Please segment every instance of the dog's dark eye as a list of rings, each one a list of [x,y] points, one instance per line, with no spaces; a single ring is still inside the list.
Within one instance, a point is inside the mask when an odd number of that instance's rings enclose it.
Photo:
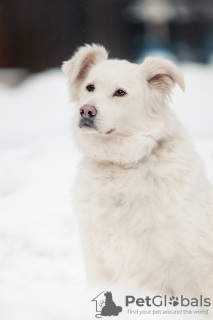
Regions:
[[[89,85],[86,87],[87,91],[92,92],[95,90],[95,89],[94,85],[90,84],[92,85]]]
[[[117,97],[123,96],[127,93],[126,92],[120,89],[119,89],[115,92],[114,96],[119,96]]]

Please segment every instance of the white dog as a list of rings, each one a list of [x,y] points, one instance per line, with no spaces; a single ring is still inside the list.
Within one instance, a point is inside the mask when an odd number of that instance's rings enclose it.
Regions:
[[[72,102],[77,101],[77,109],[74,126],[74,130],[77,141],[85,156],[80,165],[75,188],[75,198],[79,216],[83,247],[88,276],[92,283],[115,283],[119,281],[136,289],[145,289],[157,293],[196,296],[203,295],[211,297],[213,293],[213,191],[205,176],[202,165],[188,136],[169,108],[168,104],[172,88],[176,83],[184,90],[184,81],[176,66],[170,61],[159,58],[147,58],[139,65],[123,60],[110,60],[104,47],[97,45],[86,45],[78,50],[71,59],[63,64],[63,71],[68,75]]]

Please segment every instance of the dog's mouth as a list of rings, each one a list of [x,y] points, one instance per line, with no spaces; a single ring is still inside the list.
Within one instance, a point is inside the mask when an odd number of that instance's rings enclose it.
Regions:
[[[108,131],[104,134],[109,135],[115,132],[115,129],[112,129]]]
[[[79,127],[81,128],[92,129],[97,130],[97,128],[96,128],[93,120],[91,119],[81,118],[79,123]]]
[[[95,125],[93,120],[91,119],[82,119],[84,118],[80,119],[79,125],[78,126],[83,129],[89,132],[96,132],[100,134],[110,135],[116,131],[115,129],[111,129],[104,133],[100,132],[99,131]]]

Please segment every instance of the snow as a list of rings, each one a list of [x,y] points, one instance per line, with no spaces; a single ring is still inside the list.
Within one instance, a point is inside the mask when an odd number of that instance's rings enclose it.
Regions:
[[[82,309],[82,299],[85,283],[85,275],[83,261],[81,253],[76,219],[72,204],[72,197],[71,192],[73,181],[81,155],[74,143],[71,131],[71,120],[73,112],[73,105],[69,103],[67,80],[60,70],[54,69],[37,75],[29,77],[19,86],[12,87],[0,82],[0,221],[0,320],[66,320],[87,319],[79,316],[79,309]],[[187,90],[185,94],[177,88],[174,95],[173,104],[174,110],[195,141],[196,147],[205,163],[208,177],[213,183],[213,128],[212,124],[213,114],[213,66],[181,65],[181,69],[185,77]]]

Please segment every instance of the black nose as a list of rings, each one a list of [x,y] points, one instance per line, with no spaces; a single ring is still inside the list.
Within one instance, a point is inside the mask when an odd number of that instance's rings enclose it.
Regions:
[[[86,119],[90,119],[95,116],[97,112],[96,108],[92,105],[88,104],[83,105],[80,109],[80,114],[82,118]]]

